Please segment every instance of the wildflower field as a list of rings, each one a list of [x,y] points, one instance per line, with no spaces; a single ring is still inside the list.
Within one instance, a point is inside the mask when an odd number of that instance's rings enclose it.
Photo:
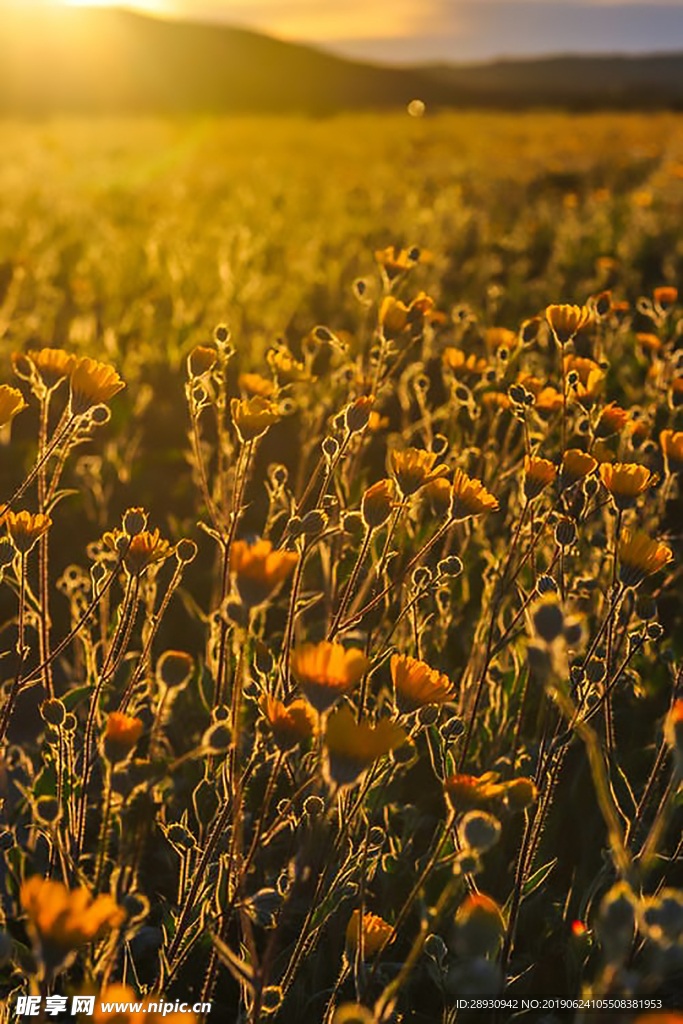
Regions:
[[[683,770],[683,609],[680,602],[683,445],[683,310],[677,289],[683,267],[683,116],[441,113],[302,119],[4,123],[0,171],[0,1004],[8,1024],[20,997],[38,997],[36,1020],[66,1019],[74,995],[94,995],[97,1024],[162,1020],[151,1004],[175,1003],[166,1021],[361,1023],[586,1019],[680,1021],[683,968],[680,783]],[[594,1000],[586,1009],[522,1010],[522,999]],[[457,1005],[470,996],[490,1001],[475,1015]],[[141,1006],[118,1014],[102,1003],[131,1000]],[[211,1014],[177,1008],[212,1001]]]

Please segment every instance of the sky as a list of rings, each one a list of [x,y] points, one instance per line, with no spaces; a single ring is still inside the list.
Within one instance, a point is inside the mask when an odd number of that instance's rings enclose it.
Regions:
[[[475,61],[495,58],[574,52],[621,53],[683,50],[683,0],[482,0],[123,0],[122,5],[160,15],[224,22],[255,28],[281,37],[317,44],[350,57],[388,62],[451,61]],[[75,5],[116,5],[115,0],[50,0]]]

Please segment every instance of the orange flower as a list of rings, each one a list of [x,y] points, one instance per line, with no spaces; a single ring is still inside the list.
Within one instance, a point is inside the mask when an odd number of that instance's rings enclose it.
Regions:
[[[241,391],[250,396],[259,396],[263,398],[271,398],[276,389],[274,383],[270,380],[257,373],[245,372],[238,375],[238,385]]]
[[[187,358],[187,371],[190,378],[200,377],[210,372],[216,363],[218,356],[216,348],[198,345],[192,349]]]
[[[394,245],[381,250],[375,250],[375,260],[383,268],[390,279],[411,269],[419,263],[430,263],[432,258],[430,252],[414,247],[403,249],[399,246]]]
[[[683,752],[683,699],[678,698],[673,704],[666,716],[664,723],[664,737],[668,745],[677,752],[680,757]]]
[[[230,570],[234,575],[236,587],[243,604],[250,608],[256,608],[271,598],[275,592],[293,570],[298,560],[298,553],[273,549],[272,541],[260,539],[250,543],[245,540],[234,541],[230,554]]]
[[[46,879],[36,875],[23,882],[20,894],[20,902],[27,915],[29,926],[45,963],[52,968],[59,966],[71,952],[87,942],[91,942],[103,931],[120,925],[125,920],[125,913],[108,894],[94,898],[85,887],[70,890],[60,882]]]
[[[82,415],[95,405],[108,402],[111,398],[124,388],[125,384],[113,366],[83,356],[76,364],[71,374],[71,395],[70,399],[71,411],[74,415]]]
[[[9,385],[4,384],[0,386],[0,428],[9,423],[13,418],[27,406],[27,404],[20,390]]]
[[[479,777],[467,774],[455,774],[445,779],[444,786],[447,798],[453,810],[459,812],[474,808],[484,808],[492,800],[502,795],[504,791],[504,786],[498,783],[499,773],[493,772],[487,772]]]
[[[274,374],[281,385],[309,382],[314,380],[302,362],[296,360],[290,350],[284,346],[268,350],[266,358]]]
[[[564,359],[564,372],[570,382],[574,374],[578,378],[574,384],[569,383],[569,389],[575,394],[578,401],[586,407],[590,407],[600,390],[604,381],[605,373],[603,369],[591,359],[583,358],[573,355],[566,355]]]
[[[477,375],[483,374],[489,366],[486,359],[472,354],[468,355],[460,349],[453,346],[449,346],[442,352],[442,360],[444,367],[457,374],[460,371]]]
[[[674,464],[677,468],[683,466],[683,431],[663,430],[660,434],[660,442],[663,453],[669,464]]]
[[[161,997],[151,997],[141,1000],[131,987],[116,982],[103,988],[96,999],[92,1019],[95,1024],[163,1024],[196,1024],[196,1016],[191,1010],[166,1012],[164,1001]],[[113,1009],[128,1003],[127,1010]]]
[[[563,407],[563,401],[561,392],[552,386],[546,386],[541,389],[535,397],[535,407],[540,414],[550,414],[557,411]]]
[[[395,723],[385,718],[374,727],[365,723],[358,723],[349,707],[344,706],[328,717],[324,738],[327,756],[327,775],[338,787],[352,784],[372,765],[381,757],[405,742],[407,738],[405,731]]]
[[[46,533],[52,525],[52,521],[50,517],[41,513],[32,514],[24,510],[16,513],[10,510],[5,513],[3,517],[7,525],[9,535],[16,549],[20,554],[25,555],[29,552],[42,535]]]
[[[452,496],[452,485],[446,477],[439,477],[425,486],[423,493],[430,503],[433,510],[439,517],[444,516],[448,513],[451,506]]]
[[[59,348],[46,347],[39,350],[31,350],[27,352],[27,356],[37,371],[45,387],[49,390],[53,389],[71,374],[77,362],[76,356]]]
[[[563,453],[561,468],[561,476],[563,485],[568,486],[588,476],[597,468],[598,464],[597,460],[591,455],[579,449],[568,449]]]
[[[601,413],[596,426],[596,436],[604,438],[620,432],[626,425],[630,418],[630,413],[613,402],[605,406]]]
[[[377,915],[368,912],[364,913],[361,919],[360,909],[354,909],[346,929],[346,945],[350,958],[354,957],[358,948],[360,938],[362,934],[362,945],[364,958],[374,956],[389,940],[393,932],[393,927]]]
[[[527,499],[531,500],[536,497],[550,484],[556,479],[556,468],[553,463],[548,460],[541,458],[525,456],[524,463],[524,492]]]
[[[563,345],[576,335],[579,331],[590,324],[593,318],[591,310],[586,306],[581,306],[566,304],[556,304],[547,306],[545,313],[546,318],[558,342]]]
[[[172,547],[170,542],[160,536],[159,528],[153,531],[143,530],[131,538],[119,529],[105,533],[103,537],[103,542],[106,547],[119,554],[125,551],[124,564],[127,571],[133,576],[140,576],[148,568],[155,563],[163,561],[172,554]]]
[[[661,349],[662,343],[658,336],[652,333],[641,332],[636,334],[636,339],[644,350],[651,353],[656,353]]]
[[[460,520],[499,510],[499,504],[497,500],[479,480],[469,477],[463,470],[455,469],[451,491],[450,517],[455,520]]]
[[[389,468],[403,496],[408,497],[414,494],[422,487],[448,472],[448,467],[444,465],[434,467],[438,454],[411,447],[403,451],[391,450],[389,454]]]
[[[142,733],[144,726],[143,722],[139,719],[114,710],[108,714],[104,736],[104,745],[107,758],[112,762],[122,761],[132,750],[136,745]]]
[[[666,566],[673,558],[673,553],[669,547],[663,543],[652,539],[642,531],[633,531],[626,529],[618,544],[618,554],[620,566],[620,578],[624,586],[633,588],[639,585],[646,576],[656,573]]]
[[[233,421],[241,441],[244,443],[252,441],[262,436],[272,424],[276,423],[281,418],[277,405],[265,398],[257,395],[244,401],[233,397],[230,405]]]
[[[678,288],[670,286],[661,286],[654,289],[653,296],[654,302],[662,311],[666,311],[678,301]]]
[[[382,301],[379,313],[379,321],[387,337],[393,337],[399,334],[409,327],[421,327],[426,315],[434,309],[434,302],[426,293],[422,292],[407,305],[400,300],[390,295],[385,297]]]
[[[636,498],[656,482],[656,476],[646,467],[640,464],[616,463],[602,463],[599,470],[602,481],[605,486],[612,495],[617,507],[622,510],[631,506]]]
[[[317,644],[306,644],[293,650],[291,656],[291,670],[300,687],[310,704],[321,714],[327,711],[340,697],[349,692],[356,686],[369,667],[369,660],[359,648],[345,648],[341,644],[324,641]]]
[[[515,348],[518,342],[518,336],[514,331],[501,327],[493,327],[486,329],[484,335],[484,343],[488,349],[497,350],[505,348],[511,351]]]
[[[391,657],[390,666],[395,690],[396,702],[400,712],[405,714],[427,705],[444,704],[453,698],[453,687],[450,679],[424,662],[406,655],[395,654]]]
[[[395,485],[391,479],[386,478],[378,481],[366,490],[363,496],[361,504],[361,513],[365,524],[368,529],[376,529],[382,526],[390,516],[395,500]]]
[[[276,744],[282,752],[289,750],[312,736],[315,728],[316,720],[312,707],[305,701],[301,699],[294,700],[288,705],[269,695],[265,695],[260,702],[261,710],[271,729]]]

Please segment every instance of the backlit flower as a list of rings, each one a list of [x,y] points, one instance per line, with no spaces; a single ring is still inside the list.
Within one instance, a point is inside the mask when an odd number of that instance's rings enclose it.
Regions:
[[[88,411],[92,406],[107,402],[120,391],[125,388],[125,384],[114,367],[87,357],[82,357],[76,364],[70,377],[71,395],[70,399],[71,411],[74,415],[80,415]]]
[[[586,306],[582,306],[566,304],[554,304],[547,307],[545,311],[546,318],[556,338],[560,344],[564,344],[575,336],[577,332],[592,322],[592,311]]]
[[[636,334],[636,339],[640,345],[646,352],[656,353],[662,348],[662,342],[659,337],[655,334],[647,332],[640,332]]]
[[[660,434],[660,442],[663,453],[669,464],[677,469],[683,466],[683,431],[663,430]]]
[[[405,742],[407,738],[405,731],[398,725],[388,719],[383,719],[375,726],[357,722],[353,713],[347,705],[328,716],[324,738],[327,760],[327,774],[330,780],[340,786],[351,784],[380,758]]]
[[[439,477],[426,485],[423,491],[424,496],[429,502],[435,514],[441,517],[446,515],[449,511],[451,505],[452,495],[452,486],[447,477]]]
[[[426,293],[422,292],[407,305],[393,296],[385,296],[381,304],[379,314],[379,321],[387,337],[394,337],[409,327],[420,327],[426,315],[434,309],[434,301]]]
[[[272,541],[260,539],[251,543],[245,540],[238,540],[233,543],[230,554],[230,570],[234,577],[237,590],[242,601],[248,608],[256,608],[272,597],[275,592],[293,570],[298,560],[298,553],[273,549]]]
[[[173,549],[169,541],[161,537],[157,527],[154,531],[144,530],[132,537],[117,529],[103,534],[103,544],[110,550],[121,554],[125,552],[124,559],[124,566],[129,573],[134,576],[139,576],[152,565],[164,560],[172,554]]]
[[[187,358],[187,368],[188,374],[191,378],[200,377],[210,372],[216,363],[218,357],[218,353],[216,349],[212,347],[198,345],[192,349]]]
[[[276,389],[274,382],[258,373],[250,372],[245,372],[238,375],[238,386],[241,392],[249,396],[259,396],[265,398],[271,398]]]
[[[559,410],[563,407],[563,401],[561,392],[553,386],[544,386],[535,396],[534,408],[542,415],[548,415]]]
[[[453,346],[446,347],[442,354],[442,360],[444,367],[461,376],[468,373],[476,375],[480,375],[484,373],[488,367],[487,360],[472,353],[468,355],[461,349]]]
[[[409,249],[404,249],[398,246],[390,246],[382,250],[375,250],[375,260],[383,268],[390,279],[411,269],[419,263],[427,263],[431,261],[431,254],[424,250],[420,250],[417,246]]]
[[[666,566],[673,558],[673,553],[667,545],[659,541],[652,539],[643,531],[633,531],[626,529],[618,542],[618,555],[620,567],[620,578],[625,587],[636,587],[648,575],[656,573]]]
[[[39,350],[30,350],[27,355],[41,378],[43,383],[48,390],[53,389],[71,374],[77,362],[77,357],[59,348],[46,347]]]
[[[290,350],[282,346],[268,351],[266,358],[280,385],[309,382],[314,379],[306,369],[303,363],[296,360]]]
[[[406,655],[394,654],[390,660],[391,673],[395,691],[396,703],[401,713],[409,713],[427,705],[444,704],[453,698],[453,687],[449,678],[422,661]]]
[[[596,426],[596,437],[607,437],[619,432],[625,427],[630,417],[629,412],[613,402],[612,402],[605,406],[601,413]]]
[[[276,744],[282,751],[287,751],[310,738],[313,734],[316,722],[316,717],[312,708],[306,701],[299,699],[293,701],[287,705],[270,695],[265,695],[260,702],[261,711],[269,725]]]
[[[9,385],[3,384],[0,387],[0,428],[9,423],[13,418],[27,406],[27,404],[20,390]]]
[[[605,371],[593,360],[572,355],[566,355],[564,359],[564,371],[567,378],[569,391],[574,394],[580,403],[586,407],[590,407],[601,389],[605,376]],[[571,381],[575,374],[577,379],[572,385]]]
[[[112,762],[122,761],[135,747],[143,731],[144,723],[139,719],[114,710],[108,714],[104,734],[104,747],[107,758]]]
[[[524,492],[527,499],[531,500],[540,494],[545,488],[555,480],[557,471],[555,465],[548,460],[536,457],[525,456],[524,463]]]
[[[497,500],[478,479],[472,478],[462,470],[456,469],[454,473],[451,491],[450,517],[455,520],[460,520],[499,510],[499,504]]]
[[[561,476],[563,485],[568,486],[588,476],[597,468],[598,464],[597,460],[591,455],[579,449],[567,449],[563,454],[561,466]]]
[[[231,410],[232,418],[240,438],[243,443],[252,441],[262,436],[272,424],[276,423],[280,418],[280,413],[276,404],[263,397],[257,395],[249,399],[243,400],[235,398],[231,399]]]
[[[110,895],[101,895],[94,898],[86,887],[70,890],[60,882],[34,875],[23,883],[20,894],[20,902],[27,915],[30,929],[39,947],[40,953],[46,964],[54,968],[64,961],[69,954],[84,944],[92,941],[105,930],[119,926],[125,920],[125,912]]]
[[[509,329],[501,327],[493,327],[486,329],[484,335],[484,343],[488,349],[499,350],[502,348],[512,351],[518,343],[518,337],[516,333]]]
[[[5,513],[3,518],[7,525],[9,535],[17,551],[23,555],[28,553],[43,534],[47,532],[53,523],[49,516],[41,513],[34,514],[24,510],[17,512],[10,511]]]
[[[361,512],[364,522],[368,529],[376,529],[383,525],[389,517],[394,506],[396,497],[394,481],[388,478],[378,481],[366,490],[363,496],[361,504]]]
[[[389,468],[403,496],[408,497],[412,495],[425,485],[448,472],[448,467],[444,465],[435,466],[437,454],[412,447],[400,451],[392,449],[389,454]]]
[[[670,286],[661,286],[654,289],[653,296],[654,302],[662,311],[666,311],[678,301],[678,288]]]
[[[666,716],[664,723],[664,737],[667,744],[671,747],[675,754],[680,765],[683,766],[683,699],[678,698],[673,704]]]
[[[357,648],[346,649],[342,644],[325,641],[315,644],[307,644],[294,648],[291,655],[291,670],[297,682],[310,704],[321,714],[325,712],[342,696],[350,692],[358,683],[369,667],[369,661],[363,651]]]
[[[458,773],[447,778],[444,783],[446,796],[453,810],[458,812],[475,808],[485,808],[492,800],[501,796],[505,789],[498,781],[500,773],[492,772],[487,772],[480,776]]]
[[[613,497],[618,508],[623,510],[633,504],[636,498],[656,482],[656,476],[644,465],[613,462],[615,463],[601,463],[599,471],[602,482]]]
[[[360,935],[362,935],[362,945],[364,957],[372,957],[387,943],[393,931],[393,927],[379,916],[368,912],[364,913],[361,920],[360,909],[355,909],[352,914],[346,930],[346,945],[350,958],[354,957],[358,948]]]

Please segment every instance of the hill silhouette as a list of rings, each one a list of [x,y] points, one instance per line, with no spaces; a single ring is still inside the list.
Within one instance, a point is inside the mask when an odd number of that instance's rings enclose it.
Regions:
[[[117,9],[49,7],[3,10],[0,38],[0,113],[47,115],[60,112],[93,113],[248,113],[252,112],[329,114],[337,111],[402,107],[417,96],[429,106],[477,106],[516,107],[525,105],[683,107],[683,55],[621,58],[568,58],[500,62],[481,66],[392,67],[365,64],[247,30],[230,27],[161,20]]]

